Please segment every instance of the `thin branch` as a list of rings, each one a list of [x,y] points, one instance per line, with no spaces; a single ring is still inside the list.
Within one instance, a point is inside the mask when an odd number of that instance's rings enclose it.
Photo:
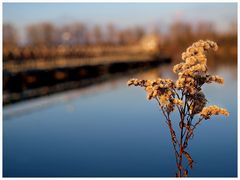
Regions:
[[[200,118],[199,119],[195,124],[192,129],[193,130],[205,119],[202,117]]]
[[[165,116],[167,125],[168,125],[170,132],[172,144],[174,149],[175,155],[176,164],[179,170],[178,163],[178,159],[179,155],[176,147],[176,142],[179,146],[179,144],[176,138],[176,134],[172,127],[171,122],[169,115],[169,112],[166,116],[166,114],[162,106],[161,105],[160,100],[159,102],[158,98],[154,98],[156,99],[158,103],[160,108],[161,108],[162,111],[164,116]]]
[[[184,140],[185,146],[188,142],[188,141],[193,134],[193,133],[196,128],[204,119],[205,118],[199,118],[199,119],[193,127],[191,131],[192,132],[188,132],[185,138],[185,142]]]

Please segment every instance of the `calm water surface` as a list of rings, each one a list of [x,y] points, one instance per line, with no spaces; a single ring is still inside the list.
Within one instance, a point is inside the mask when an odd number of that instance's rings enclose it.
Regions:
[[[147,101],[143,89],[126,86],[126,80],[133,77],[154,79],[159,76],[163,77],[174,78],[170,66],[162,66],[153,70],[113,80],[84,89],[70,91],[7,106],[3,108],[3,176],[8,177],[22,176],[27,177],[53,177],[66,176],[70,177],[89,176],[94,177],[98,176],[145,177],[167,177],[174,176],[176,171],[175,160],[168,130],[166,125],[155,101]],[[237,177],[237,73],[236,66],[224,65],[223,66],[211,67],[212,73],[223,76],[225,80],[224,86],[214,84],[203,87],[210,104],[215,104],[226,108],[231,112],[229,117],[218,116],[205,122],[198,128],[192,141],[190,141],[188,151],[196,163],[193,170],[189,172],[189,176],[216,177]]]

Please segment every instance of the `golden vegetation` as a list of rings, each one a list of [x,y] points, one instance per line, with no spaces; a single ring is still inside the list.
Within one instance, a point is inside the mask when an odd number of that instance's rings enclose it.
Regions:
[[[207,100],[202,90],[202,86],[207,83],[215,82],[220,84],[224,84],[224,78],[217,76],[208,74],[207,60],[206,53],[210,50],[216,51],[219,48],[215,42],[208,40],[205,41],[201,40],[200,41],[193,43],[186,51],[182,53],[182,58],[183,62],[178,64],[173,67],[173,72],[179,76],[175,83],[172,79],[163,79],[159,78],[155,80],[144,80],[132,79],[127,82],[130,87],[131,85],[143,87],[147,93],[147,100],[155,99],[157,102],[165,118],[170,131],[172,142],[174,148],[176,159],[176,163],[178,170],[176,175],[178,177],[188,176],[188,166],[192,169],[194,161],[190,155],[186,150],[190,138],[193,137],[194,131],[203,120],[210,119],[212,115],[217,115],[221,114],[227,116],[230,114],[226,109],[213,105],[206,108]],[[172,125],[172,120],[170,116],[176,109],[179,115],[179,125],[180,137],[177,137],[174,129]],[[183,158],[184,156],[189,163],[185,166],[183,165]]]

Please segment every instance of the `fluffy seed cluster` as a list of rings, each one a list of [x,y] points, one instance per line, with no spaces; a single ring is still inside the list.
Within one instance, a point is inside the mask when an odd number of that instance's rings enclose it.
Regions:
[[[206,75],[206,83],[208,83],[215,82],[220,84],[224,84],[224,79],[222,77],[215,75],[217,76],[212,76],[208,75],[207,77]]]
[[[174,82],[170,79],[161,79],[161,78],[154,80],[144,80],[132,79],[127,82],[130,87],[132,85],[137,86],[144,87],[147,93],[147,100],[157,99],[160,105],[165,111],[170,112],[174,111],[174,107],[183,108],[186,104],[189,108],[189,114],[192,116],[199,114],[205,118],[211,117],[207,113],[214,114],[221,114],[226,115],[229,113],[225,110],[220,108],[212,107],[205,108],[207,100],[201,88],[205,83],[210,83],[215,82],[220,84],[224,84],[224,79],[219,76],[211,75],[207,74],[207,59],[206,54],[210,49],[215,51],[219,48],[215,42],[208,40],[204,41],[200,40],[192,44],[186,51],[182,53],[182,58],[183,62],[174,66],[172,71],[177,74],[178,78],[176,82]],[[180,97],[180,94],[185,95],[187,98]]]
[[[170,79],[163,79],[159,78],[156,80],[152,80],[154,81],[149,80],[145,80],[131,79],[128,81],[128,86],[135,85],[133,86],[137,86],[144,87],[146,92],[147,92],[147,99],[150,100],[154,98],[158,100],[160,102],[160,106],[164,108],[165,108],[166,111],[170,112],[174,110],[174,105],[179,105],[180,107],[183,103],[181,100],[173,98],[175,97],[174,89],[176,88],[174,82]]]
[[[208,119],[213,115],[217,115],[221,114],[227,116],[229,116],[229,113],[226,109],[218,107],[219,106],[214,105],[213,106],[205,107],[204,107],[200,113],[200,114],[203,118]]]
[[[183,101],[179,99],[173,99],[173,103],[177,105],[182,106],[184,105]]]
[[[145,87],[145,89],[147,93],[147,99],[151,100],[152,98],[159,97],[161,101],[162,99],[163,104],[166,104],[167,99],[169,99],[173,93],[172,90],[174,88],[174,84],[172,80],[168,79],[162,79],[158,78],[157,80],[152,80],[154,81],[149,80],[145,80],[131,79],[128,81],[128,86],[134,85],[135,86]]]
[[[208,40],[205,41],[201,40],[200,41],[193,43],[186,51],[182,53],[182,60],[185,62],[176,65],[174,66],[173,71],[174,73],[178,74],[179,78],[176,82],[176,87],[179,89],[185,89],[188,93],[193,94],[200,90],[201,85],[205,83],[207,74],[207,62],[206,51],[207,53],[211,49],[215,51],[219,48],[215,42]],[[220,82],[209,78],[208,82]],[[218,79],[219,80],[220,76]]]

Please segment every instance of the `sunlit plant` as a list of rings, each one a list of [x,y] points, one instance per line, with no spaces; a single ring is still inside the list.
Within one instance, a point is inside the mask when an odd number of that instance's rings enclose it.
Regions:
[[[174,66],[173,72],[177,74],[178,78],[175,82],[170,79],[163,79],[159,78],[155,80],[144,80],[132,79],[127,82],[129,86],[133,85],[143,87],[146,91],[148,100],[154,99],[158,102],[159,107],[163,114],[166,123],[170,131],[171,139],[175,155],[177,168],[176,177],[184,177],[188,176],[188,170],[193,168],[194,161],[187,150],[188,142],[192,138],[197,127],[205,120],[209,120],[212,115],[223,115],[228,116],[229,112],[225,109],[215,105],[211,106],[206,106],[207,102],[208,102],[202,90],[202,85],[214,82],[221,84],[224,84],[224,78],[217,76],[208,74],[207,61],[206,53],[210,50],[216,51],[219,48],[215,42],[208,40],[204,41],[200,40],[192,44],[186,51],[182,53],[182,58],[183,62]],[[177,131],[173,128],[172,121],[178,121]],[[180,116],[174,120],[171,116],[174,111]],[[186,161],[183,160],[185,157]]]

